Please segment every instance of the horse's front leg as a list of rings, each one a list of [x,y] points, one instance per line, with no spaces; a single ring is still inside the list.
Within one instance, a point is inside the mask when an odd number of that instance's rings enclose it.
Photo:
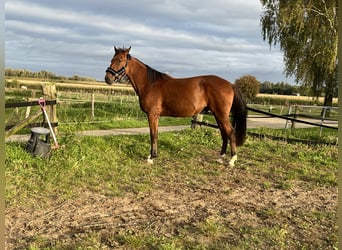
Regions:
[[[153,159],[157,157],[157,150],[158,132],[158,126],[159,116],[154,114],[148,114],[148,119],[150,130],[150,138],[151,148],[150,155],[147,160],[147,162],[152,164],[153,163]]]

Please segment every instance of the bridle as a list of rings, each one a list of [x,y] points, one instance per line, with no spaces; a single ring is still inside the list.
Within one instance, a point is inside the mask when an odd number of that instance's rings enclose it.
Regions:
[[[125,65],[126,66],[124,66],[120,69],[117,71],[116,71],[110,67],[109,66],[106,70],[106,73],[110,73],[117,78],[115,81],[120,81],[126,74],[126,68],[128,64],[128,60],[132,59],[131,58],[130,54],[127,55],[127,59]]]

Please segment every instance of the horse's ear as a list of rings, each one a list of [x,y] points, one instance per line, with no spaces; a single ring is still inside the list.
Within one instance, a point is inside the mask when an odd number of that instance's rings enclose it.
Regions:
[[[118,49],[115,45],[114,47],[114,51],[117,52]]]
[[[127,50],[126,48],[127,58],[129,61],[131,59],[131,55],[129,54],[131,47],[131,45]]]

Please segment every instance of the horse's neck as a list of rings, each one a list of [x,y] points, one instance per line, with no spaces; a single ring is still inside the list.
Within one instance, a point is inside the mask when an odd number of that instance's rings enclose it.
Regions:
[[[132,57],[131,62],[131,72],[128,76],[132,85],[136,92],[139,97],[146,87],[148,81],[147,80],[147,75],[146,66],[136,59]]]

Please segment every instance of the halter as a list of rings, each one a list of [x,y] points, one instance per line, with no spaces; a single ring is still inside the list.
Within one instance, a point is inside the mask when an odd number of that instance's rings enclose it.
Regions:
[[[113,75],[119,79],[115,80],[118,81],[123,78],[126,74],[126,68],[128,63],[129,62],[127,61],[131,59],[131,57],[128,53],[126,63],[122,68],[117,71],[116,71],[110,67],[109,66],[106,70],[106,74],[108,72],[112,74]]]

